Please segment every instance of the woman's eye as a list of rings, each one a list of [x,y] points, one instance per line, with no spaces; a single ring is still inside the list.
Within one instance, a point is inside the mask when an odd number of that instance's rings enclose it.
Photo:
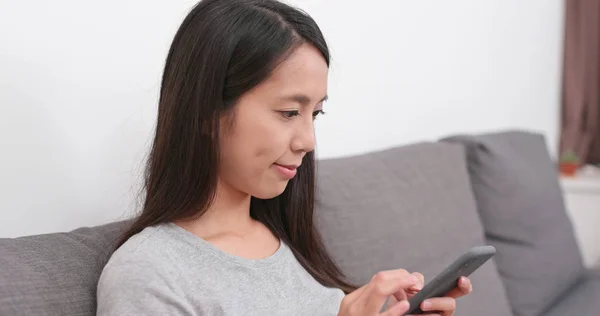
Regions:
[[[322,110],[318,110],[314,112],[313,113],[313,118],[315,118],[319,115],[323,115],[326,113]]]
[[[284,117],[288,119],[293,117],[299,115],[299,111],[295,110],[291,110],[289,111],[283,111],[281,112]]]
[[[290,110],[288,111],[282,111],[280,112],[285,118],[290,119],[296,116],[299,116],[300,114],[298,110]],[[317,117],[317,116],[321,114],[325,114],[325,112],[321,110],[317,110],[312,113],[313,119]]]

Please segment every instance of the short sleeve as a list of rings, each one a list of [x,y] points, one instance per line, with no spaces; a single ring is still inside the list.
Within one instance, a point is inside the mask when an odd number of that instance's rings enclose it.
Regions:
[[[161,271],[160,267],[153,266],[151,262],[136,261],[110,262],[104,269],[99,280],[97,288],[97,316],[135,315],[149,315],[200,316],[195,313],[193,308],[186,302],[184,294],[176,279],[172,278],[166,271]]]

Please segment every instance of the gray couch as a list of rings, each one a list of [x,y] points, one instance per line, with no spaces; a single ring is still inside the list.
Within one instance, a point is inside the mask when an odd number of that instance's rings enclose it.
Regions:
[[[358,283],[366,282],[375,271],[400,267],[422,272],[429,280],[446,265],[471,246],[489,244],[496,246],[498,255],[471,276],[475,292],[458,300],[457,315],[537,316],[600,315],[600,276],[584,268],[569,219],[566,215],[555,168],[549,157],[544,138],[532,132],[509,131],[495,134],[454,136],[435,142],[420,143],[346,158],[322,160],[318,163],[318,182],[317,213],[319,225],[329,249],[351,280]],[[106,225],[79,229],[69,232],[0,240],[0,315],[93,315],[95,310],[95,295],[96,283],[102,268],[110,256],[116,237],[123,229],[127,222],[117,222]]]

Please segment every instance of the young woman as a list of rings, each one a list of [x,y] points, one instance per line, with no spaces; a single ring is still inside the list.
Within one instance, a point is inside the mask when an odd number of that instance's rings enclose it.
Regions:
[[[146,197],[142,212],[123,237],[120,245],[105,267],[98,284],[98,315],[402,315],[408,308],[407,299],[423,285],[422,275],[401,270],[385,271],[376,274],[368,284],[357,289],[347,282],[325,249],[313,222],[314,196],[314,118],[323,112],[323,103],[327,98],[329,55],[325,41],[316,23],[307,15],[287,5],[271,0],[203,0],[191,11],[178,30],[167,57],[161,86],[156,133],[148,162],[145,186]],[[465,278],[448,297],[433,298],[421,307],[435,315],[454,315],[455,298],[471,291],[469,280]],[[386,300],[388,308],[382,312]]]

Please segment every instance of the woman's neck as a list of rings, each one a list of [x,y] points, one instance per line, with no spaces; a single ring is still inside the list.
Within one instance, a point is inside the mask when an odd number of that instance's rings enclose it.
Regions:
[[[229,254],[253,260],[263,259],[275,253],[280,246],[279,238],[274,235],[265,225],[251,218],[250,211],[251,196],[236,190],[230,190],[224,185],[219,185],[215,199],[208,211],[199,218],[194,220],[183,222],[174,222],[178,225],[212,244],[219,249]]]
[[[176,224],[201,237],[206,238],[219,235],[228,234],[234,234],[242,236],[251,233],[256,226],[256,221],[251,218],[250,213],[250,206],[251,196],[219,181],[214,200],[210,207],[200,218],[183,222],[176,222]]]

